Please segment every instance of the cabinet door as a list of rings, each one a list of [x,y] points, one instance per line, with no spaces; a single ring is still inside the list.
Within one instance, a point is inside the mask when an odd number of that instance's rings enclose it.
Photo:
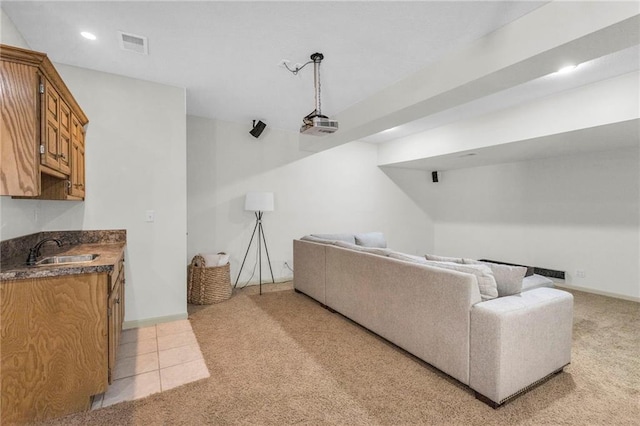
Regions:
[[[74,275],[17,280],[0,282],[0,347],[0,369],[2,373],[0,407],[0,424],[19,424],[41,420],[89,409],[92,396],[107,390],[107,330],[108,324],[106,312],[108,284],[106,274],[80,274]]]
[[[71,184],[70,191],[70,195],[74,197],[84,198],[85,194],[85,158],[84,135],[84,129],[77,118],[72,113],[71,138],[72,143],[71,162],[71,171],[70,178]]]
[[[70,169],[71,137],[71,111],[65,100],[59,99],[60,110],[59,117],[59,133],[58,156],[58,170],[65,174],[70,174]]]
[[[2,98],[0,129],[0,195],[25,196],[38,196],[40,191],[39,151],[39,141],[38,96],[39,80],[36,68],[31,66],[7,61],[0,61],[0,91]]]
[[[43,139],[44,151],[41,157],[41,163],[55,170],[59,170],[59,151],[60,131],[59,127],[60,115],[60,98],[54,87],[45,79],[43,79],[44,88],[43,117]]]
[[[110,385],[113,380],[113,374],[115,370],[116,360],[116,356],[120,341],[120,338],[124,316],[124,269],[121,264],[120,260],[120,268],[114,268],[114,271],[110,277],[111,284],[110,285],[112,289],[109,298],[108,320],[109,324],[108,339],[108,379]]]

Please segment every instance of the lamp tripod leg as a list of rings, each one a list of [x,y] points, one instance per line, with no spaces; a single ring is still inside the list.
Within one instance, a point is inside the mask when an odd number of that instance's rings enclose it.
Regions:
[[[262,222],[261,220],[262,216],[262,212],[257,212],[259,213],[256,213],[258,220],[258,236],[257,240],[258,244],[258,254],[259,282],[259,293],[261,296],[262,292],[262,288],[261,290],[262,282],[262,276],[261,274],[262,270],[262,266],[261,259],[262,261],[261,246],[261,240],[260,235],[262,232]]]
[[[261,222],[260,224],[259,234],[258,238],[260,238],[260,234],[262,237],[262,241],[263,239],[266,255],[267,255],[268,263],[272,279],[272,283],[275,283],[272,267],[270,260],[266,241],[264,233]]]
[[[234,289],[236,287],[243,268],[248,254],[254,237],[257,229],[260,222],[259,221],[257,217],[256,219],[256,224],[254,227],[253,233],[246,251],[241,267],[238,273],[237,278],[234,285]]]

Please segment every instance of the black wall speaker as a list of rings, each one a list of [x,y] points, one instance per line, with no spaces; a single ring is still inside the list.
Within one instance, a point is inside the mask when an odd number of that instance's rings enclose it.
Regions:
[[[266,127],[265,123],[259,120],[257,123],[253,119],[253,127],[251,131],[249,132],[253,137],[258,138],[262,133]]]
[[[437,171],[433,171],[432,174],[432,182],[437,183],[439,181],[438,177],[438,173]]]

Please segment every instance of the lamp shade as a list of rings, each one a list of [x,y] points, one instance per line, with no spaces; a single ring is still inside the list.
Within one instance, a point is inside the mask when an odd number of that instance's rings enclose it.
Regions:
[[[245,200],[245,211],[274,211],[274,196],[273,192],[257,192],[247,192]]]

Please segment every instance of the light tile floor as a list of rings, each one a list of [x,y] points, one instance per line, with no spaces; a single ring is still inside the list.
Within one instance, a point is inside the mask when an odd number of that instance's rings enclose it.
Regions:
[[[210,376],[189,320],[180,320],[148,327],[126,330],[122,332],[112,384],[105,393],[94,397],[92,409],[102,408],[119,402],[141,398]]]

